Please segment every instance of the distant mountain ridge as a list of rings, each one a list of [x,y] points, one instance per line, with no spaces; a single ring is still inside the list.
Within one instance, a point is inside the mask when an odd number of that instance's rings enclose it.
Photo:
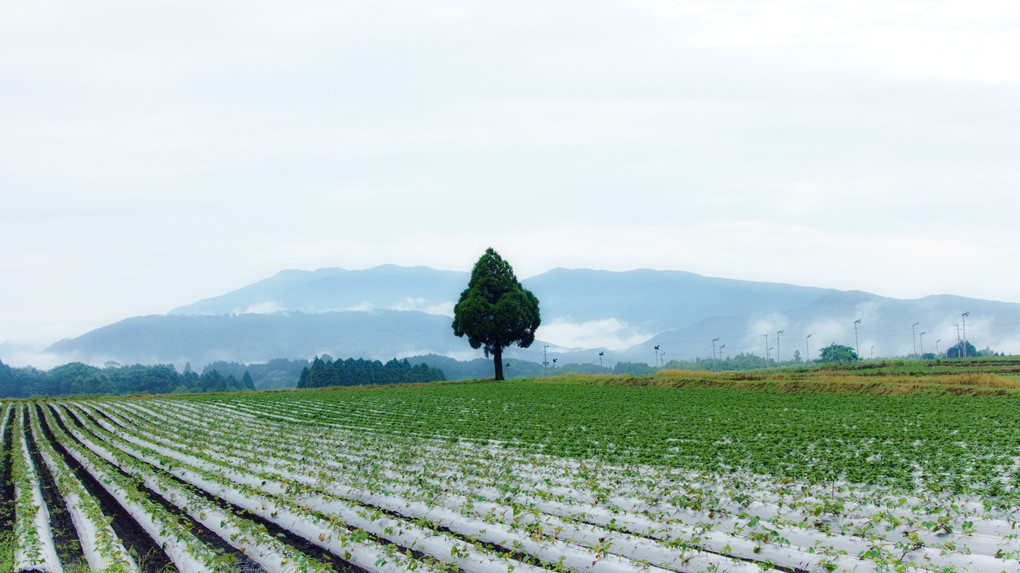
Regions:
[[[292,311],[311,313],[377,309],[422,310],[447,305],[452,313],[452,304],[467,281],[468,273],[453,271],[441,271],[425,267],[401,267],[394,265],[383,265],[365,270],[348,270],[340,268],[324,268],[313,271],[285,270],[271,277],[219,296],[201,300],[193,304],[170,310],[169,315],[234,314]]]
[[[687,272],[641,269],[623,272],[558,268],[522,281],[539,299],[543,322],[530,349],[508,349],[507,357],[538,362],[556,357],[560,362],[599,362],[599,350],[607,364],[623,361],[649,362],[748,353],[790,360],[795,350],[803,356],[833,342],[860,347],[862,355],[894,356],[949,347],[954,341],[964,311],[968,337],[978,348],[1020,346],[1020,304],[938,295],[915,300],[899,300],[863,292],[708,277]],[[171,310],[168,314],[131,318],[52,345],[47,351],[85,362],[204,364],[215,360],[253,362],[282,358],[310,358],[317,354],[382,360],[430,353],[467,359],[481,355],[451,333],[452,308],[470,275],[465,272],[385,265],[365,270],[326,268],[310,271],[288,270],[225,294]]]

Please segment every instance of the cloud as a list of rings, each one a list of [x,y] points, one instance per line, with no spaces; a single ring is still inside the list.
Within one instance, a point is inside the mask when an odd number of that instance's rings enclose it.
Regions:
[[[389,307],[393,310],[410,311],[417,311],[429,314],[453,317],[455,304],[452,300],[436,304],[429,304],[424,297],[408,297],[401,301]]]
[[[1004,62],[1005,55],[1020,52],[1020,24],[1014,4],[997,0],[944,0],[935,4],[909,1],[826,0],[775,0],[748,2],[712,2],[677,0],[659,2],[654,6],[660,13],[697,20],[701,26],[689,37],[692,43],[699,45],[757,48],[789,45],[813,47],[789,55],[807,62],[818,61],[819,51],[862,59],[893,74],[955,79],[965,78],[989,81],[1020,81],[1020,70]]]
[[[615,318],[577,323],[562,319],[557,319],[548,324],[542,324],[536,333],[537,338],[563,348],[598,348],[602,347],[612,350],[625,350],[650,339],[655,335],[639,331],[626,323]]]
[[[240,314],[268,314],[282,311],[285,309],[277,303],[272,301],[266,301],[251,305]]]

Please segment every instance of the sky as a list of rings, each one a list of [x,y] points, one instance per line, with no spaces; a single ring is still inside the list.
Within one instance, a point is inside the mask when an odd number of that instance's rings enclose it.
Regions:
[[[1020,4],[1005,1],[805,0],[366,1],[38,0],[0,5],[0,344],[45,345],[128,317],[155,314],[244,286],[284,269],[365,268],[388,263],[467,271],[488,246],[496,248],[522,279],[555,268],[675,269],[713,276],[865,291],[902,299],[944,293],[1020,303],[1020,64]]]

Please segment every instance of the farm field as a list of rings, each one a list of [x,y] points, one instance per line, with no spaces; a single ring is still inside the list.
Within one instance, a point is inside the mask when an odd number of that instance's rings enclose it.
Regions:
[[[982,571],[1019,571],[1020,401],[1010,390],[1012,379],[982,370],[951,382],[933,378],[931,391],[902,392],[900,369],[889,368],[888,393],[774,392],[787,378],[675,375],[647,380],[575,378],[343,390],[6,402],[0,412],[4,475],[10,476],[1,525],[13,534],[10,570],[349,571]],[[820,382],[822,389],[857,387],[829,371]],[[978,386],[994,395],[955,395],[953,388]]]

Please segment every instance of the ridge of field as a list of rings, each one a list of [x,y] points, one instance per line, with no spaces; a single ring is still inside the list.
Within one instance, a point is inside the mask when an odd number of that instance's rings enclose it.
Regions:
[[[1020,361],[1014,357],[964,360],[902,361],[881,361],[811,367],[719,372],[680,370],[662,370],[650,376],[606,375],[582,375],[570,374],[540,379],[547,382],[664,387],[672,388],[707,387],[794,393],[818,393],[892,395],[1020,396]]]

